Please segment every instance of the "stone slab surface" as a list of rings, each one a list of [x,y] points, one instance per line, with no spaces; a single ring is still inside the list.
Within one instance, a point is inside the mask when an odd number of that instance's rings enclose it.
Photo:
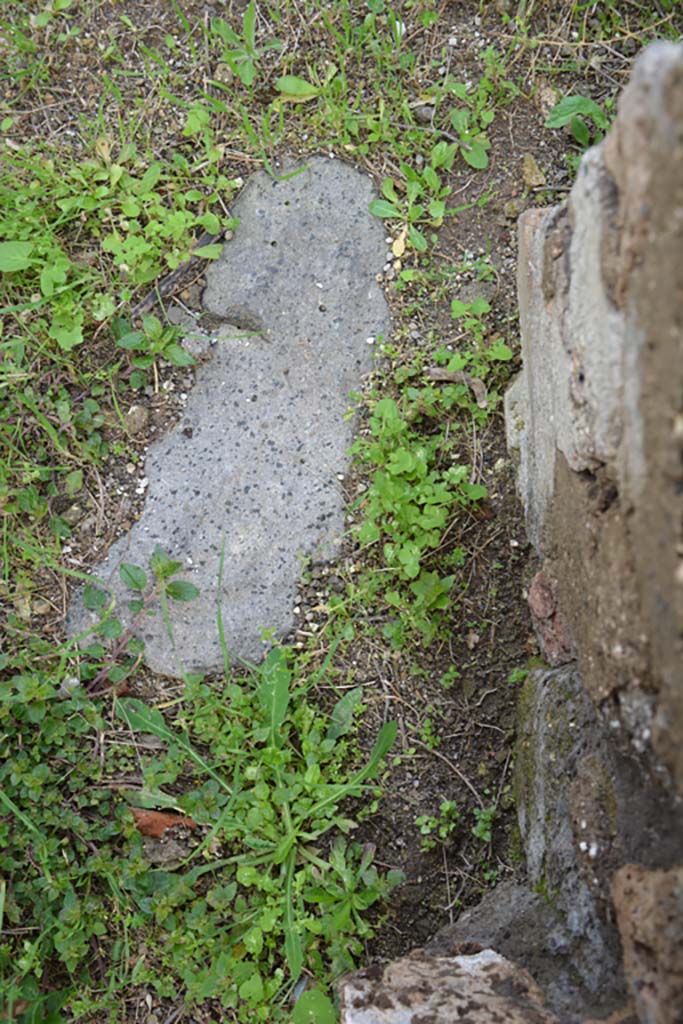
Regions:
[[[545,1007],[542,993],[528,972],[489,948],[468,955],[430,956],[419,950],[384,967],[374,966],[351,974],[340,983],[341,1024],[453,1024],[458,1021],[469,1024],[491,1024],[504,1021],[508,1024],[559,1024],[558,1018]]]
[[[387,305],[375,277],[385,259],[384,229],[367,211],[374,194],[371,179],[338,160],[314,158],[295,176],[276,181],[265,173],[254,174],[232,207],[240,225],[207,275],[204,305],[225,324],[208,347],[209,357],[199,368],[182,420],[167,436],[150,446],[144,467],[149,484],[144,512],[129,534],[116,542],[93,574],[112,588],[126,623],[125,602],[131,595],[119,581],[118,566],[123,561],[147,567],[156,544],[185,566],[180,576],[200,588],[200,598],[187,604],[171,603],[171,617],[177,658],[159,614],[144,623],[145,660],[154,671],[177,676],[180,662],[185,670],[218,670],[223,664],[216,623],[220,552],[225,548],[221,605],[226,640],[231,656],[258,660],[264,651],[263,630],[282,637],[292,626],[297,582],[306,558],[322,559],[334,557],[345,525],[340,476],[347,469],[353,426],[345,417],[350,396],[372,365],[373,343],[390,329]],[[71,636],[95,623],[78,595],[71,608],[69,627]]]

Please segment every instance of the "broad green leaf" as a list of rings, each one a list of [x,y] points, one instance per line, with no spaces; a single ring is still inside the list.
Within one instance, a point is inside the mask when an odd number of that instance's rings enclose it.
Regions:
[[[470,314],[474,316],[480,316],[489,312],[491,308],[489,303],[482,297],[478,295],[470,304]]]
[[[48,334],[55,340],[63,350],[69,351],[83,342],[82,324],[83,320],[82,313],[59,312],[54,315]]]
[[[25,241],[8,241],[4,242],[0,242],[0,272],[13,272],[25,269],[32,263],[29,257],[33,247],[33,243]]]
[[[371,544],[376,542],[381,537],[381,531],[377,523],[371,520],[367,520],[362,523],[358,533],[359,538],[362,544]]]
[[[259,973],[255,972],[247,980],[240,985],[239,990],[239,994],[240,998],[250,1003],[254,1004],[260,1001],[263,997],[263,982]]]
[[[433,147],[430,157],[430,162],[433,168],[436,169],[443,166],[447,169],[451,168],[457,148],[456,143],[448,143],[444,141],[440,141]]]
[[[251,0],[245,11],[243,17],[243,31],[244,39],[248,47],[252,52],[255,51],[255,26],[256,12],[254,0]]]
[[[83,471],[79,469],[70,471],[65,478],[65,485],[66,491],[69,496],[74,496],[81,488],[83,484]]]
[[[96,630],[97,634],[108,639],[115,639],[121,636],[123,632],[123,626],[118,618],[112,617],[101,621]]]
[[[424,190],[422,181],[418,179],[413,179],[406,182],[406,196],[410,204],[414,204],[417,199],[423,194]]]
[[[486,354],[487,358],[491,361],[510,361],[514,356],[513,351],[505,344],[502,341],[498,340],[490,347]]]
[[[93,298],[92,309],[92,314],[95,320],[99,322],[103,321],[112,316],[116,308],[114,298],[110,295],[99,295]]]
[[[127,563],[122,563],[119,569],[119,574],[123,584],[131,589],[143,591],[147,584],[147,576],[143,569],[133,564]]]
[[[211,22],[211,30],[219,35],[222,40],[229,45],[237,47],[240,43],[240,38],[223,18],[214,18]]]
[[[422,175],[425,182],[432,192],[437,192],[441,186],[441,180],[433,167],[428,165],[424,170]]]
[[[560,128],[572,122],[573,118],[579,115],[590,116],[598,128],[605,129],[609,128],[609,122],[605,113],[595,101],[586,97],[578,95],[565,97],[553,108],[545,123],[546,128]]]
[[[40,285],[42,294],[46,297],[51,297],[54,293],[55,289],[55,285],[64,284],[67,278],[67,273],[71,266],[70,261],[64,257],[57,256],[49,263],[43,266],[40,277]]]
[[[276,647],[269,652],[260,670],[261,679],[256,692],[259,702],[265,713],[267,725],[269,729],[271,745],[278,747],[282,745],[283,739],[279,731],[285,720],[289,703],[289,686],[291,679],[291,672],[287,663],[287,657],[281,648]]]
[[[331,714],[325,738],[329,740],[335,740],[347,733],[352,724],[355,707],[362,701],[363,687],[356,687],[343,695],[336,704]]]
[[[420,567],[420,548],[413,542],[408,542],[397,548],[397,556],[398,562],[402,565],[405,576],[412,580],[419,575]]]
[[[84,589],[83,594],[83,602],[87,610],[94,611],[103,607],[106,601],[106,594],[104,590],[92,584],[87,584]]]
[[[487,494],[487,488],[481,484],[471,484],[467,481],[463,481],[460,486],[462,490],[471,501],[476,501],[485,498]]]
[[[319,92],[319,88],[301,77],[291,75],[286,75],[278,78],[275,84],[277,89],[282,93],[284,97],[300,101],[304,101],[315,98]]]
[[[384,197],[392,203],[398,203],[399,200],[393,179],[389,178],[384,178],[381,185],[381,190]]]
[[[400,218],[401,214],[399,210],[394,204],[382,199],[374,199],[369,205],[369,212],[375,216],[382,218]]]
[[[173,742],[178,738],[166,725],[160,712],[136,698],[128,698],[117,703],[117,712],[133,731],[152,734],[168,742]]]
[[[462,135],[468,132],[469,128],[469,115],[468,111],[460,109],[451,111],[451,121],[452,125],[457,132]]]
[[[387,467],[388,471],[393,475],[409,472],[413,470],[417,463],[416,456],[408,449],[398,449],[391,454]]]
[[[446,205],[443,200],[432,200],[429,204],[428,210],[431,218],[435,220],[439,220],[443,218],[445,213]]]
[[[449,85],[449,91],[451,92],[460,99],[463,100],[467,98],[468,92],[467,86],[463,83],[458,82],[454,82]]]
[[[183,809],[179,807],[178,798],[164,793],[159,790],[154,790],[143,788],[139,790],[121,790],[121,795],[128,804],[134,807],[138,807],[144,809],[172,809],[178,811]]]
[[[159,579],[164,579],[173,575],[183,568],[181,562],[171,560],[161,546],[157,544],[150,560],[150,565],[152,570]]]
[[[162,170],[162,164],[158,161],[152,163],[147,169],[135,190],[137,194],[146,194],[153,190],[158,181],[161,176]]]
[[[397,724],[394,720],[384,724],[372,749],[369,760],[366,765],[358,774],[363,776],[364,779],[372,777],[377,771],[383,759],[395,741],[397,733]]]
[[[182,367],[195,365],[196,360],[181,346],[176,343],[172,342],[163,347],[163,357],[173,365]]]
[[[223,250],[223,245],[220,243],[211,243],[194,249],[192,254],[208,260],[214,260],[219,258]]]
[[[207,211],[198,218],[198,222],[204,229],[212,234],[218,234],[220,230],[221,221],[216,214],[210,211]]]
[[[292,1024],[335,1024],[337,1017],[334,1005],[328,997],[317,987],[304,992],[297,1001],[292,1012]]]
[[[175,601],[186,602],[193,600],[199,595],[199,589],[194,585],[186,581],[178,580],[174,580],[166,586],[165,591],[168,596]]]
[[[466,162],[475,169],[485,169],[488,165],[488,155],[482,143],[473,141],[468,148],[462,148],[461,152]]]
[[[141,331],[129,331],[118,338],[116,342],[119,348],[126,348],[130,349],[139,348],[143,348],[146,344],[146,339]]]
[[[570,126],[572,135],[579,145],[587,149],[590,144],[590,132],[584,121],[579,117],[573,117],[570,123]]]
[[[263,947],[263,933],[261,927],[254,926],[243,936],[242,940],[247,950],[252,956],[257,957],[260,953]]]
[[[415,249],[419,252],[425,252],[428,248],[428,244],[423,234],[413,225],[410,225],[408,232],[408,238]]]

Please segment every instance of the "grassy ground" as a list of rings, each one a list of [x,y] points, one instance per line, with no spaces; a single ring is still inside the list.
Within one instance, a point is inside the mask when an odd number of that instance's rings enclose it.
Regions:
[[[556,202],[570,186],[579,152],[605,129],[635,53],[651,37],[678,38],[683,20],[679,2],[586,3],[301,0],[278,4],[100,0],[5,3],[0,5],[2,164],[0,168],[0,675],[0,1016],[11,1021],[334,1021],[333,979],[357,962],[406,951],[515,869],[511,777],[516,687],[535,654],[522,601],[528,559],[502,436],[501,396],[518,359],[514,282],[516,217],[527,206]],[[87,599],[103,610],[102,624],[83,652],[65,640],[63,624],[70,591],[142,508],[145,448],[177,419],[195,371],[165,313],[173,303],[201,318],[202,272],[233,223],[229,204],[250,172],[321,151],[352,161],[374,174],[379,192],[371,211],[386,222],[388,259],[381,274],[396,326],[357,405],[359,430],[348,480],[349,533],[338,563],[305,567],[296,632],[259,669],[177,681],[150,676],[137,639],[124,633],[104,592],[91,584]],[[145,607],[193,597],[161,551],[152,566],[125,568],[132,596]]]

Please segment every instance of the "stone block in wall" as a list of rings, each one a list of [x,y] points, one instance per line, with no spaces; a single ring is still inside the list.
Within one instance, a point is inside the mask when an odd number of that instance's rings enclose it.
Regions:
[[[573,638],[584,683],[594,702],[602,705],[615,730],[658,771],[667,773],[672,787],[683,794],[683,46],[661,42],[650,45],[636,61],[631,80],[620,99],[616,121],[602,144],[585,154],[569,199],[558,207],[527,211],[520,219],[518,285],[524,370],[506,396],[508,444],[519,457],[518,486],[525,508],[530,538],[542,558],[547,576],[558,581],[559,602]]]
[[[489,948],[454,956],[433,956],[418,950],[383,967],[377,966],[362,969],[344,978],[339,985],[342,1024],[452,1024],[457,1020],[470,1024],[491,1024],[495,1021],[504,1021],[508,1024],[559,1024],[558,1018],[545,1007],[543,995],[531,976],[522,968]]]
[[[654,871],[630,864],[618,870],[613,880],[612,893],[624,951],[624,966],[641,1024],[683,1024],[683,865],[669,871]]]
[[[529,972],[543,991],[548,1007],[564,1021],[604,1011],[605,1005],[600,992],[587,990],[571,960],[578,942],[570,933],[561,915],[543,893],[513,881],[505,881],[486,894],[478,904],[461,914],[455,922],[444,927],[426,944],[425,951],[434,955],[446,956],[470,942],[494,949]],[[609,1009],[618,999],[619,993],[608,993]]]
[[[642,770],[636,759],[617,748],[609,729],[587,695],[575,666],[530,673],[519,702],[515,776],[515,789],[519,827],[526,860],[529,885],[543,893],[561,920],[568,940],[562,954],[571,960],[577,989],[589,1010],[591,997],[597,1010],[607,1011],[617,1007],[625,996],[619,937],[609,897],[612,875],[625,864],[635,860],[651,868],[669,868],[679,862],[683,845],[683,816],[672,811],[668,794]]]

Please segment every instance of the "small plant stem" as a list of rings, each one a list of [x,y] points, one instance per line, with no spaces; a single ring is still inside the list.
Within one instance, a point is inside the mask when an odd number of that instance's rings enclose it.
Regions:
[[[412,742],[421,747],[429,753],[443,761],[466,786],[474,796],[479,806],[483,809],[484,803],[475,787],[473,785],[455,764],[437,750],[430,747],[417,738],[413,738]]]

